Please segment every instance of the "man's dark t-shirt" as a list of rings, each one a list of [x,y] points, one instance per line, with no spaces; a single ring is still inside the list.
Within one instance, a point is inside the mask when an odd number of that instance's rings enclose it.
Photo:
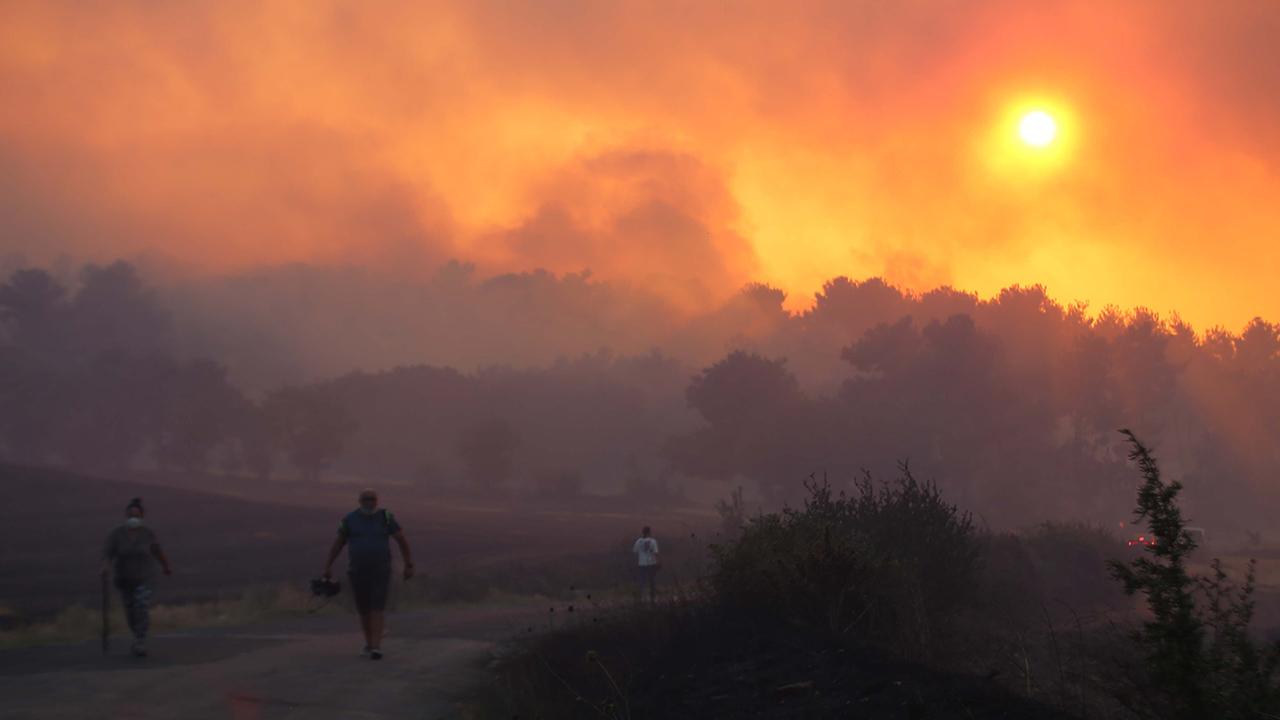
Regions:
[[[339,532],[347,541],[349,564],[349,570],[354,573],[389,571],[391,563],[390,538],[402,528],[389,510],[380,509],[371,514],[366,514],[360,510],[353,511],[343,518],[339,526]]]
[[[150,580],[155,574],[156,563],[151,548],[159,542],[154,532],[144,525],[131,531],[124,526],[119,526],[109,534],[104,545],[103,557],[113,561],[115,577],[119,580],[134,582],[144,582]]]

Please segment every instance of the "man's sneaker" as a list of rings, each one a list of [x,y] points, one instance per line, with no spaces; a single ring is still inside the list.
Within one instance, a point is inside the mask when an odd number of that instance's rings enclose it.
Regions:
[[[131,650],[133,655],[139,657],[147,657],[147,652],[144,641],[140,640],[136,640],[133,644]]]
[[[383,652],[379,649],[375,648],[370,650],[369,656],[371,660],[381,660],[383,656]]]
[[[361,657],[367,658],[371,655],[371,650],[370,646],[366,645],[367,646],[363,646],[361,653]]]

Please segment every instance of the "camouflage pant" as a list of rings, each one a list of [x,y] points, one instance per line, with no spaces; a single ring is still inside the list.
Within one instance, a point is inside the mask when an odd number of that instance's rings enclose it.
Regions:
[[[145,638],[149,630],[150,620],[149,612],[152,595],[152,588],[147,584],[143,582],[117,580],[117,586],[121,593],[125,614],[129,627],[135,638],[140,640]]]

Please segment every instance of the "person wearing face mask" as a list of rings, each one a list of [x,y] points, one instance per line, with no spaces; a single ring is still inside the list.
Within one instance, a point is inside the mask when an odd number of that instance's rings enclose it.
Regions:
[[[339,523],[338,533],[332,545],[321,576],[325,578],[331,577],[331,568],[344,546],[348,547],[349,583],[361,621],[365,644],[362,655],[376,661],[382,658],[381,642],[384,623],[384,614],[391,572],[390,538],[395,540],[399,546],[404,565],[403,576],[406,581],[414,575],[414,568],[408,543],[401,526],[388,510],[378,508],[378,498],[375,491],[367,488],[359,494],[359,508],[346,515]]]
[[[105,577],[114,574],[114,582],[121,595],[129,628],[135,637],[131,652],[140,657],[147,655],[146,640],[149,627],[149,610],[154,586],[155,568],[157,560],[166,575],[172,575],[172,568],[158,541],[156,534],[144,523],[145,512],[140,498],[135,498],[126,506],[124,523],[111,531],[104,544],[102,573]]]

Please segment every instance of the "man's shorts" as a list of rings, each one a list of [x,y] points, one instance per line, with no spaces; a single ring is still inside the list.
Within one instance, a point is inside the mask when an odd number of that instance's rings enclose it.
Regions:
[[[384,568],[358,569],[349,570],[349,582],[358,612],[364,614],[373,611],[384,611],[386,604],[391,571],[389,566]]]

